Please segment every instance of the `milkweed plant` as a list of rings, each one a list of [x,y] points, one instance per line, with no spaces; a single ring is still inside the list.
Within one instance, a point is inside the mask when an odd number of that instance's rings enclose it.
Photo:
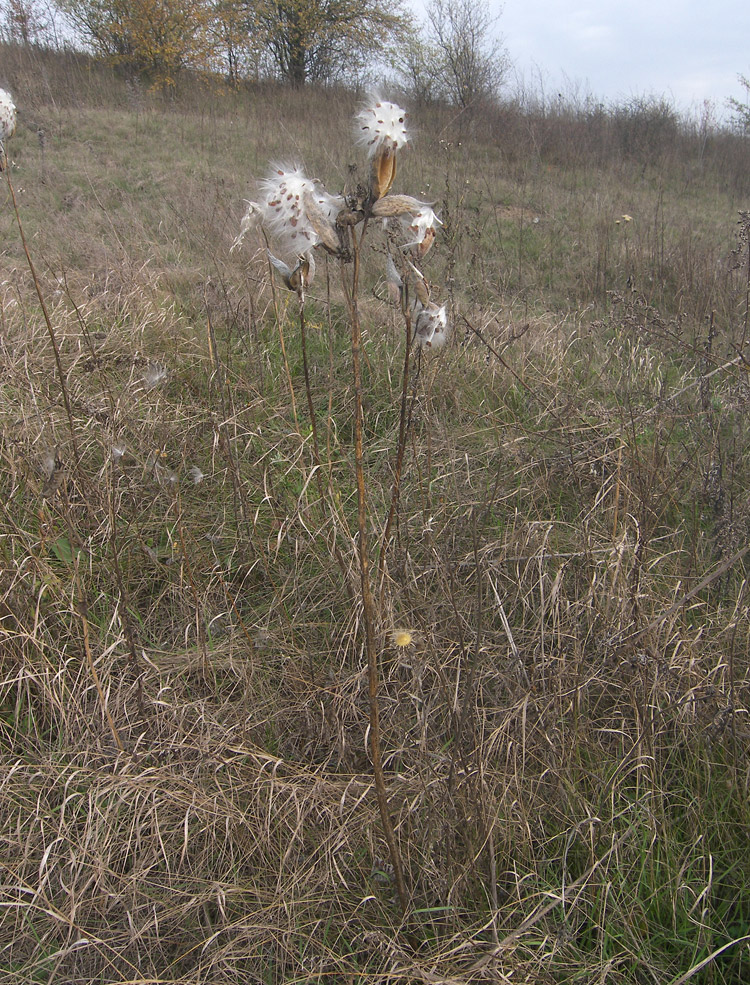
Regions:
[[[373,96],[354,117],[355,144],[367,152],[370,173],[366,184],[347,194],[331,194],[317,179],[311,179],[297,162],[272,164],[266,178],[257,184],[257,199],[249,201],[233,249],[241,245],[248,232],[262,230],[266,240],[269,263],[284,286],[298,295],[303,359],[316,465],[320,467],[314,413],[307,372],[304,311],[305,293],[315,276],[317,254],[338,259],[350,325],[355,407],[354,445],[358,511],[356,550],[358,555],[365,649],[367,656],[370,710],[369,747],[383,833],[387,843],[402,911],[406,914],[409,904],[400,853],[390,817],[380,746],[379,707],[379,650],[392,636],[380,631],[371,580],[368,541],[367,491],[364,466],[360,320],[357,298],[362,251],[370,227],[385,226],[387,236],[385,275],[391,297],[400,305],[405,325],[405,350],[398,440],[389,514],[383,525],[378,562],[378,597],[382,599],[386,552],[397,507],[406,440],[409,363],[412,346],[420,351],[440,349],[449,337],[449,324],[445,307],[432,300],[429,285],[419,266],[435,241],[440,222],[431,205],[406,194],[393,193],[399,155],[410,141],[406,111],[396,104]]]
[[[431,205],[404,194],[393,194],[391,190],[396,177],[398,153],[410,143],[406,111],[394,103],[374,97],[355,115],[355,143],[367,151],[370,168],[368,187],[352,195],[330,194],[317,179],[310,179],[298,164],[272,164],[267,177],[258,183],[258,200],[249,201],[233,249],[240,246],[248,233],[261,227],[281,257],[268,249],[269,259],[283,285],[303,298],[306,289],[313,281],[316,269],[315,256],[322,252],[348,263],[360,251],[369,219],[381,220],[393,236],[402,238],[394,253],[388,255],[385,274],[393,296],[399,300],[413,327],[410,341],[420,347],[438,349],[448,340],[447,310],[431,300],[429,286],[418,265],[434,243],[441,222]]]

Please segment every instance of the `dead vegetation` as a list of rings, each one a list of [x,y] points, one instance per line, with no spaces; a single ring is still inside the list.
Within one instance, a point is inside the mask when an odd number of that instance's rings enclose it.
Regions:
[[[263,100],[179,115],[158,103],[114,109],[61,108],[39,92],[22,118],[57,119],[45,144],[26,128],[15,136],[10,175],[59,357],[57,362],[4,182],[0,228],[2,357],[0,479],[0,983],[261,983],[382,981],[459,982],[737,983],[747,978],[748,871],[748,535],[747,220],[736,226],[738,202],[707,178],[696,194],[710,220],[672,238],[686,201],[663,174],[659,223],[614,228],[614,218],[637,210],[626,200],[576,232],[573,219],[526,224],[531,168],[513,178],[490,172],[488,144],[475,143],[476,180],[463,174],[465,154],[417,148],[406,170],[440,191],[444,233],[429,276],[453,311],[454,337],[444,351],[413,356],[405,468],[382,591],[376,592],[383,764],[411,909],[403,920],[376,805],[368,747],[368,682],[357,581],[349,339],[344,300],[324,268],[307,305],[309,369],[325,482],[317,483],[295,309],[286,293],[273,292],[262,256],[229,254],[243,209],[242,166],[260,170],[272,137],[236,122],[273,115]],[[377,270],[371,270],[363,303],[366,470],[376,548],[391,499],[403,353],[401,330]],[[564,177],[553,209],[533,193],[548,217],[571,208],[571,185],[593,181],[589,165]],[[284,104],[279,130],[297,133],[295,110]],[[324,169],[327,154],[312,140],[300,149]],[[554,285],[533,278],[542,269],[555,257]],[[597,172],[613,206],[611,173]],[[122,132],[100,130],[110,111]],[[498,190],[516,199],[495,210]]]

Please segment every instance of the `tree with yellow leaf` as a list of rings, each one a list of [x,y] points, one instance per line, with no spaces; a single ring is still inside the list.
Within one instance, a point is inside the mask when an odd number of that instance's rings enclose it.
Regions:
[[[250,29],[269,52],[277,77],[297,87],[308,82],[327,83],[343,78],[353,78],[374,56],[382,56],[387,46],[398,42],[407,30],[400,0],[387,4],[382,0],[246,0]]]
[[[60,5],[93,51],[135,71],[144,72],[156,85],[173,85],[179,72],[186,67],[203,67],[209,63],[212,47],[209,27],[212,15],[212,7],[208,0],[60,0]]]
[[[95,53],[150,76],[156,83],[171,84],[184,67],[215,69],[219,64],[233,82],[242,77],[244,67],[265,65],[268,73],[295,86],[356,78],[362,68],[404,37],[407,30],[400,0],[386,4],[385,0],[57,0],[58,5],[67,13],[81,37]]]

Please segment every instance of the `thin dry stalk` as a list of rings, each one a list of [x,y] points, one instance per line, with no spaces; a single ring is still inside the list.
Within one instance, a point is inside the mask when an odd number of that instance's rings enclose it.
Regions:
[[[6,170],[6,178],[13,203],[14,211],[25,255],[53,350],[55,362],[60,382],[62,396],[68,422],[72,448],[77,467],[80,467],[80,455],[77,442],[71,406],[59,348],[55,331],[52,324],[26,239],[13,184],[10,175],[10,169]]]
[[[402,312],[404,320],[404,363],[402,373],[402,385],[399,418],[399,427],[396,458],[389,510],[382,535],[378,560],[378,588],[382,606],[387,552],[391,529],[398,507],[404,457],[407,439],[408,425],[408,393],[412,335],[411,317],[406,296],[402,300]]]
[[[370,723],[370,747],[377,798],[384,835],[387,843],[402,912],[405,917],[409,908],[409,898],[405,884],[401,857],[390,816],[382,761],[379,698],[379,665],[376,641],[376,614],[370,581],[370,563],[368,549],[368,520],[363,448],[363,414],[361,360],[361,327],[357,302],[359,277],[360,243],[366,232],[366,222],[358,240],[356,232],[352,229],[353,257],[351,283],[348,278],[345,263],[341,262],[342,282],[350,319],[355,408],[355,464],[358,504],[358,552],[367,662]]]

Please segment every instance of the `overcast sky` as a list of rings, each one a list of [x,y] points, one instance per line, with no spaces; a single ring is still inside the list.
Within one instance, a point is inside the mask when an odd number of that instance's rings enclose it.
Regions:
[[[745,0],[606,0],[503,0],[488,0],[492,12],[502,12],[497,25],[515,67],[532,87],[541,77],[546,93],[579,91],[607,101],[621,101],[637,95],[667,95],[681,110],[699,107],[705,98],[714,101],[718,116],[726,116],[726,100],[730,95],[744,100],[745,92],[736,78],[740,73],[750,78],[750,4]]]

